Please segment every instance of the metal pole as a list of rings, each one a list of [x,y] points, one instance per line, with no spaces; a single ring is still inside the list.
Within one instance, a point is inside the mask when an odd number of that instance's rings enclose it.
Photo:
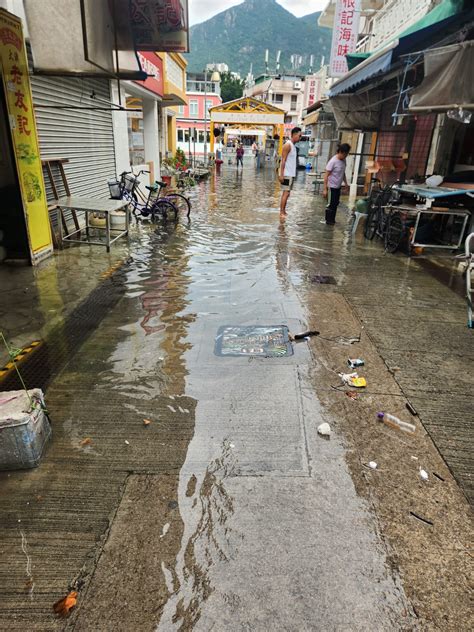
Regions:
[[[206,164],[207,150],[207,74],[208,74],[207,70],[207,66],[206,65],[205,76],[205,91],[204,114],[204,119],[205,124],[204,133],[204,164]]]

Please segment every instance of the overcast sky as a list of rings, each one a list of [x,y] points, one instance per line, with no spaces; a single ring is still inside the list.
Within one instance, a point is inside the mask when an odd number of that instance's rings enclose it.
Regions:
[[[204,21],[217,14],[234,5],[241,4],[244,0],[189,0],[190,12],[190,21],[191,25],[200,22]],[[298,17],[320,10],[328,3],[328,0],[277,0],[283,7]]]

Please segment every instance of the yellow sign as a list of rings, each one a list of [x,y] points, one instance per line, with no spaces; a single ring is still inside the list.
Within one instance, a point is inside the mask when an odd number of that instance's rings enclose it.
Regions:
[[[23,204],[26,216],[29,241],[33,259],[52,249],[52,240],[43,175],[29,77],[26,51],[20,19],[0,9],[0,62],[11,134]]]

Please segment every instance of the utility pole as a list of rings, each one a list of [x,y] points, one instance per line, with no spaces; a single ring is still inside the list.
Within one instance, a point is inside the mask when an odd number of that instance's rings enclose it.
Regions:
[[[204,132],[204,164],[208,163],[207,162],[207,118],[208,114],[207,101],[207,91],[208,69],[206,65],[205,72],[205,90],[204,113],[204,121],[205,125]],[[219,83],[221,79],[220,73],[218,71],[214,70],[211,76],[211,82]],[[213,131],[211,129],[211,134]]]

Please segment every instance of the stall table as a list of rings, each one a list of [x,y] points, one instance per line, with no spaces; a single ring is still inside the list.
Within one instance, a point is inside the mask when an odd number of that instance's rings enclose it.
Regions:
[[[399,204],[389,204],[386,208],[390,216],[395,213],[408,215],[415,218],[415,223],[414,230],[409,242],[409,247],[423,247],[447,249],[451,250],[458,249],[462,246],[463,239],[470,216],[470,212],[464,209],[434,210],[431,208],[420,208],[416,206]],[[450,216],[462,218],[463,222],[459,237],[456,242],[448,244],[421,243],[417,241],[416,237],[420,222],[420,219],[423,214],[445,216]]]
[[[110,252],[110,246],[118,239],[129,234],[129,215],[127,209],[128,201],[124,200],[101,199],[85,198],[72,196],[70,197],[62,197],[54,201],[58,209],[58,223],[60,235],[60,240],[63,242],[88,243],[94,245],[106,246],[107,252]],[[81,212],[85,212],[85,226],[63,235],[63,228],[62,224],[66,225],[64,214],[66,210]],[[110,214],[125,210],[125,230],[120,230],[120,232],[112,238],[111,233],[111,227]],[[89,213],[99,213],[105,215],[106,223],[105,228],[89,225]],[[106,234],[106,241],[92,241],[90,238],[90,228],[97,230],[105,230]],[[74,236],[81,233],[84,229],[86,232],[87,240],[75,239]]]
[[[415,198],[416,204],[402,204],[392,203],[388,205],[387,209],[390,214],[398,213],[408,215],[415,218],[414,230],[409,243],[410,247],[428,247],[432,248],[457,249],[461,247],[468,223],[471,217],[471,212],[466,208],[450,208],[444,209],[433,207],[433,203],[442,203],[449,204],[449,199],[456,196],[465,195],[474,197],[473,189],[453,188],[444,186],[434,187],[423,184],[395,184],[392,189],[405,197],[410,196]],[[454,243],[446,244],[422,243],[417,240],[417,234],[420,224],[420,220],[423,214],[432,216],[436,215],[461,219],[462,225],[458,238]]]

